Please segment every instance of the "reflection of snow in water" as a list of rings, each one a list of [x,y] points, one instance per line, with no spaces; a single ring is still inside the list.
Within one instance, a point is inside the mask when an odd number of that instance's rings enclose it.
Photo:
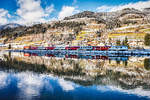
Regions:
[[[7,81],[6,83],[8,74],[0,71],[0,89],[1,89],[8,85],[8,84]]]
[[[150,92],[148,89],[147,91],[141,88],[132,89],[128,90],[122,89],[121,87],[113,86],[99,86],[96,88],[102,92],[115,91],[122,92],[128,94],[133,94],[138,96],[142,96],[150,98]]]
[[[67,91],[74,90],[76,86],[74,86],[76,85],[71,82],[67,81],[66,81],[63,79],[59,79],[58,82],[60,86],[61,86],[64,91]]]

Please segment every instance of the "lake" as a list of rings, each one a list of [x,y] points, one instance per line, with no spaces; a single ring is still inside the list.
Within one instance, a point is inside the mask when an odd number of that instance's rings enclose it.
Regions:
[[[50,54],[38,55],[37,53],[33,53],[9,52],[0,52],[0,100],[150,100],[150,56],[109,56],[87,55],[66,55]]]

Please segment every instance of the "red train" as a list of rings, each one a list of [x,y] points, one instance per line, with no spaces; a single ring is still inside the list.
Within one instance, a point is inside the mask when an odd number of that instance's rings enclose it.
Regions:
[[[38,47],[30,46],[24,46],[24,50],[38,50]]]
[[[77,50],[81,47],[77,46],[69,46],[71,47],[68,46],[64,48],[66,49],[64,50]]]
[[[93,46],[93,50],[97,50],[104,51],[109,50],[110,47],[111,49],[111,46]]]
[[[91,50],[100,51],[105,51],[110,50],[114,51],[118,50],[122,51],[123,50],[128,50],[128,47],[126,46],[74,46],[60,47],[55,46],[57,47],[38,47],[30,46],[26,46],[25,45],[24,50],[80,50],[93,51]]]

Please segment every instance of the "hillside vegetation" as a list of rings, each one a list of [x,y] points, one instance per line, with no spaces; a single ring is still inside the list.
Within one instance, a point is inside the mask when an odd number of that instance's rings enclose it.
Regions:
[[[144,39],[146,34],[150,34],[150,10],[147,8],[142,11],[140,11],[136,9],[131,8],[127,8],[122,10],[114,12],[102,12],[98,13],[87,11],[86,11],[64,18],[64,20],[58,21],[54,21],[47,23],[38,24],[31,26],[20,26],[18,27],[1,29],[0,32],[0,42],[3,43],[12,43],[15,45],[44,45],[42,46],[51,45],[116,45],[116,40],[124,41],[126,37],[127,38],[130,46],[136,47],[138,46],[143,47],[144,45]]]

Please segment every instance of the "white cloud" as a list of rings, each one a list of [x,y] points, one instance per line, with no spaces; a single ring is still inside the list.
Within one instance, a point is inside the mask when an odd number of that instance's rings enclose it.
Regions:
[[[45,16],[49,16],[49,14],[51,14],[54,10],[54,5],[53,4],[45,8]]]
[[[8,22],[8,18],[10,18],[11,17],[7,10],[3,9],[0,9],[0,25],[3,24],[7,24]]]
[[[105,6],[101,6],[96,9],[101,12],[106,12],[112,10],[110,9],[114,7],[110,6],[109,6],[103,5]]]
[[[17,9],[17,12],[16,12],[19,17],[20,17],[18,21],[18,22],[23,23],[21,22],[26,23],[37,22],[41,22],[45,21],[45,18],[43,17],[48,17],[52,12],[54,9],[54,5],[51,5],[47,7],[44,9],[42,8],[40,4],[41,4],[41,1],[39,0],[18,0],[18,3],[19,9]]]
[[[61,11],[60,12],[58,16],[58,19],[62,19],[68,16],[70,16],[78,12],[80,12],[74,8],[76,7],[68,6],[63,6]]]
[[[133,8],[141,10],[144,8],[146,8],[150,7],[150,0],[148,1],[141,1],[134,3],[129,3],[124,5],[112,6],[106,6],[108,5],[101,6],[97,8],[97,11],[104,12],[102,11],[110,12],[120,10],[126,8]]]

